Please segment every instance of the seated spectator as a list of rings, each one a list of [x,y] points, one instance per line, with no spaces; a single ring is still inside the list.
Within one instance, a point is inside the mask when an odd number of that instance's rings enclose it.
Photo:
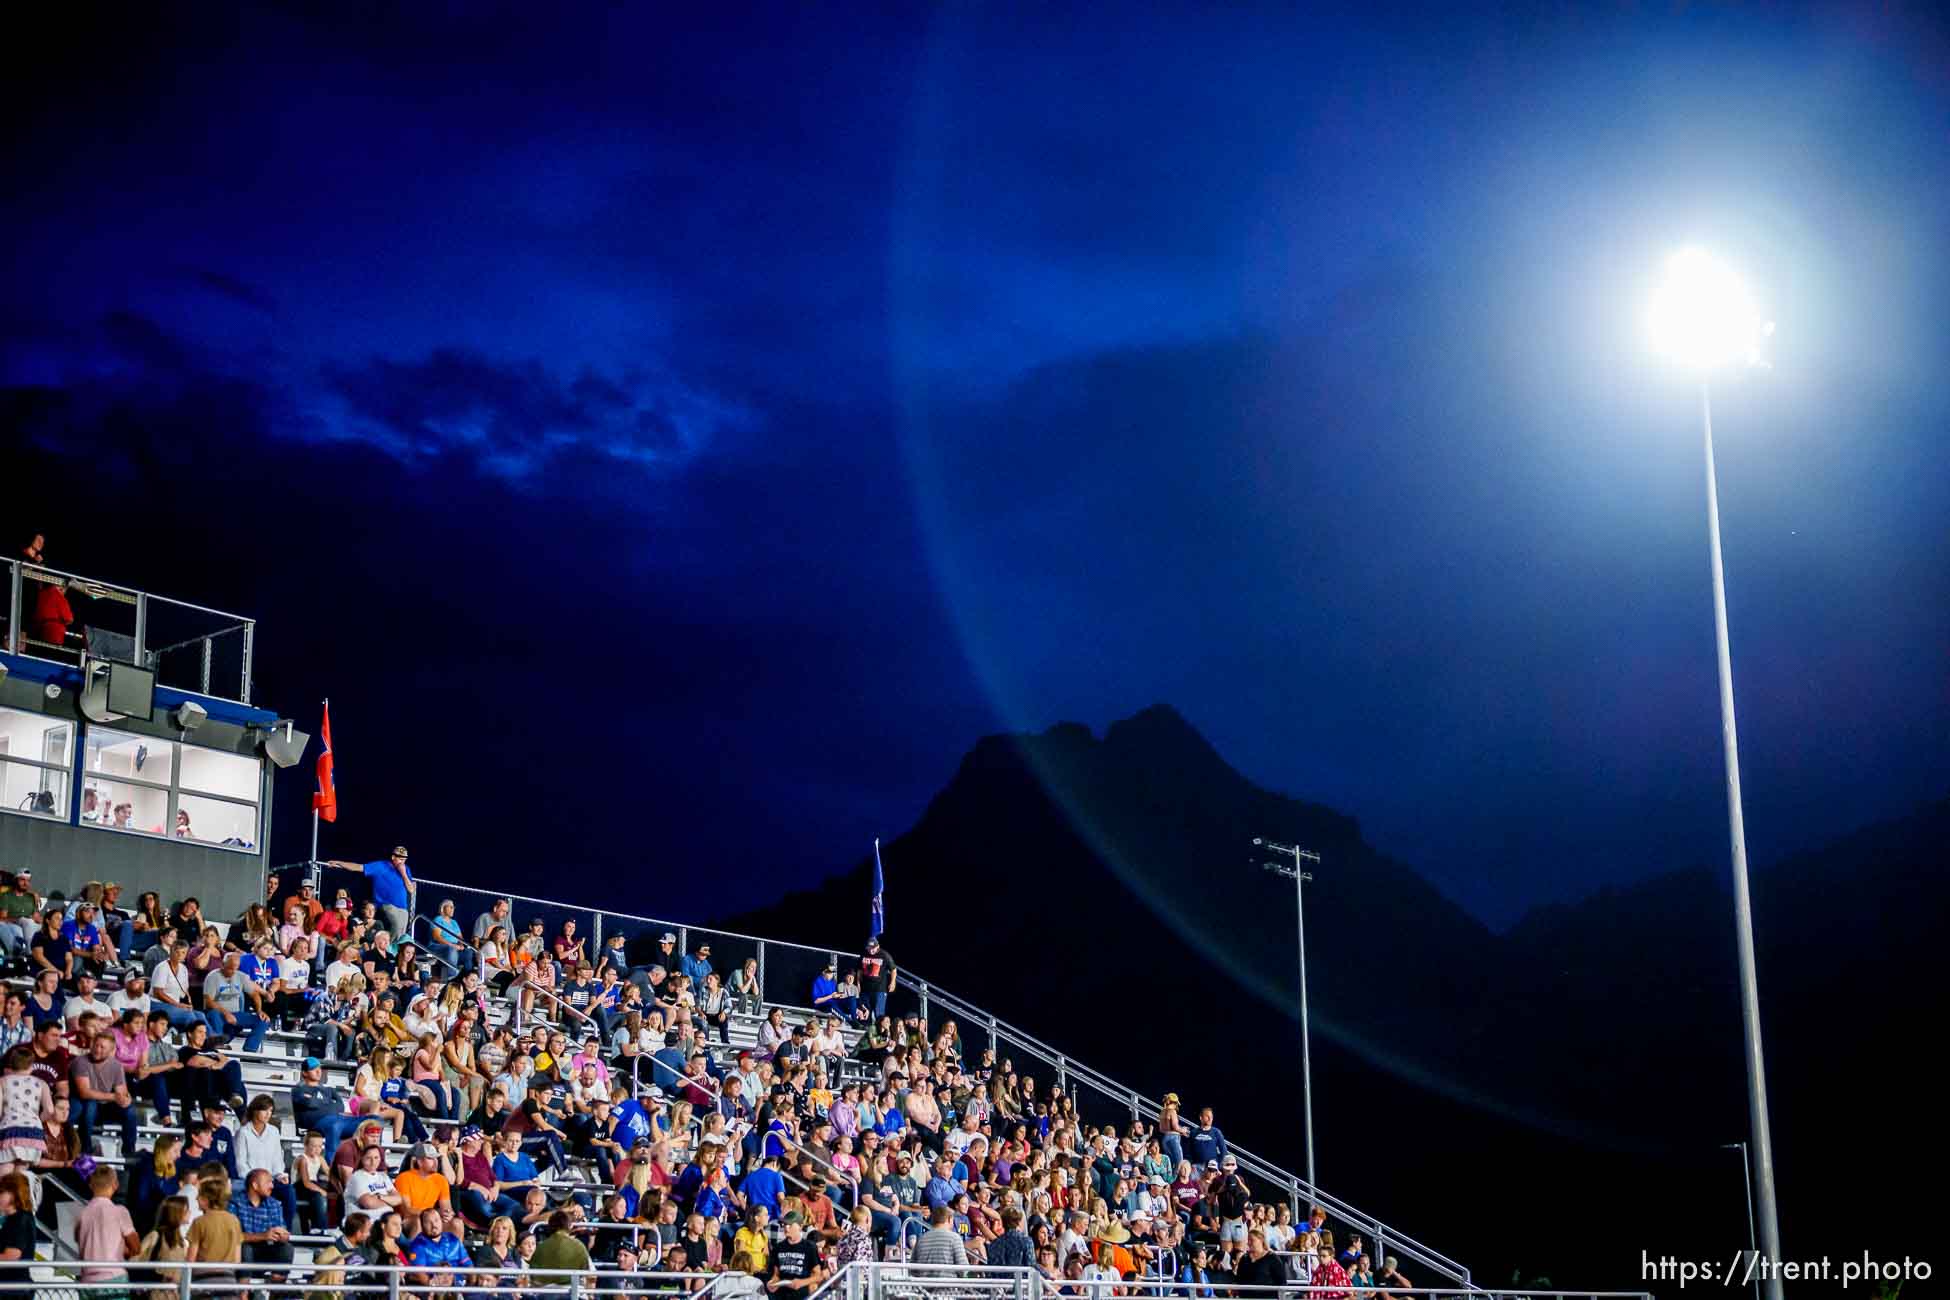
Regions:
[[[245,1177],[243,1189],[232,1197],[228,1208],[239,1224],[242,1234],[242,1261],[252,1263],[290,1264],[293,1258],[293,1250],[290,1244],[291,1226],[285,1217],[283,1204],[273,1193],[273,1175],[264,1169],[251,1169]]]

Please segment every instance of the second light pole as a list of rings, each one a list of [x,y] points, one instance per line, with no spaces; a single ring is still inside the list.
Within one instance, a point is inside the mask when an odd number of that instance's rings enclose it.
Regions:
[[[1320,863],[1319,853],[1296,846],[1255,838],[1252,844],[1292,859],[1290,865],[1284,862],[1260,862],[1263,868],[1293,880],[1295,885],[1298,943],[1298,956],[1306,1178],[1310,1195],[1316,1191],[1312,1113],[1304,912],[1304,884],[1313,878],[1303,867],[1303,863]]]

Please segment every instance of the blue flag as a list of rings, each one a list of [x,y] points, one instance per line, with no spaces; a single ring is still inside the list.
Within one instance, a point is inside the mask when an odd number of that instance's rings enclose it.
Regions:
[[[870,938],[876,938],[881,935],[884,927],[884,906],[883,902],[884,884],[879,841],[877,837],[874,842],[874,863],[873,886],[871,901]]]

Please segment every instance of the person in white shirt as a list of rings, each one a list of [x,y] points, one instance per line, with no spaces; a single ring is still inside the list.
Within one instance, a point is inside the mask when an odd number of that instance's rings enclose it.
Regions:
[[[172,1029],[185,1029],[194,1024],[206,1023],[204,1015],[192,1008],[191,987],[196,977],[186,964],[188,945],[179,939],[171,948],[169,958],[155,968],[151,997],[155,1006],[167,1015]]]
[[[284,1207],[288,1225],[298,1224],[295,1189],[291,1183],[283,1134],[273,1121],[274,1104],[268,1095],[260,1095],[250,1103],[247,1122],[239,1127],[233,1140],[236,1166],[246,1179],[252,1171],[263,1170],[273,1176],[272,1193]]]
[[[63,1021],[71,1031],[81,1015],[93,1011],[105,1022],[114,1020],[114,1015],[109,1003],[97,996],[95,976],[84,971],[75,978],[76,995],[67,1000],[63,1009]]]
[[[399,1209],[404,1200],[384,1166],[384,1150],[376,1144],[362,1149],[359,1166],[346,1176],[342,1207],[348,1215],[361,1211],[376,1221],[390,1209]]]
[[[302,1020],[305,1010],[304,994],[311,980],[310,940],[302,935],[293,941],[291,952],[274,957],[278,976],[275,1002],[278,1014],[291,1024]]]
[[[347,944],[339,949],[336,959],[327,967],[324,979],[324,988],[336,989],[344,978],[353,975],[365,976],[360,962],[361,952],[355,945]]]
[[[108,1002],[112,1015],[118,1019],[124,1011],[132,1009],[140,1011],[145,1017],[151,1008],[152,999],[148,991],[148,980],[141,975],[131,974],[124,978],[122,987],[109,996]]]
[[[962,1156],[972,1142],[981,1137],[973,1114],[964,1114],[962,1122],[944,1138],[944,1146],[956,1158]]]

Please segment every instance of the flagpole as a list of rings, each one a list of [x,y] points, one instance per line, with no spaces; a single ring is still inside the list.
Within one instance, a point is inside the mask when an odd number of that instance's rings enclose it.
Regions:
[[[322,881],[318,852],[320,817],[316,793],[312,801],[312,831],[309,870],[315,893],[319,892]],[[323,707],[327,717],[329,713],[329,696],[323,700]]]

